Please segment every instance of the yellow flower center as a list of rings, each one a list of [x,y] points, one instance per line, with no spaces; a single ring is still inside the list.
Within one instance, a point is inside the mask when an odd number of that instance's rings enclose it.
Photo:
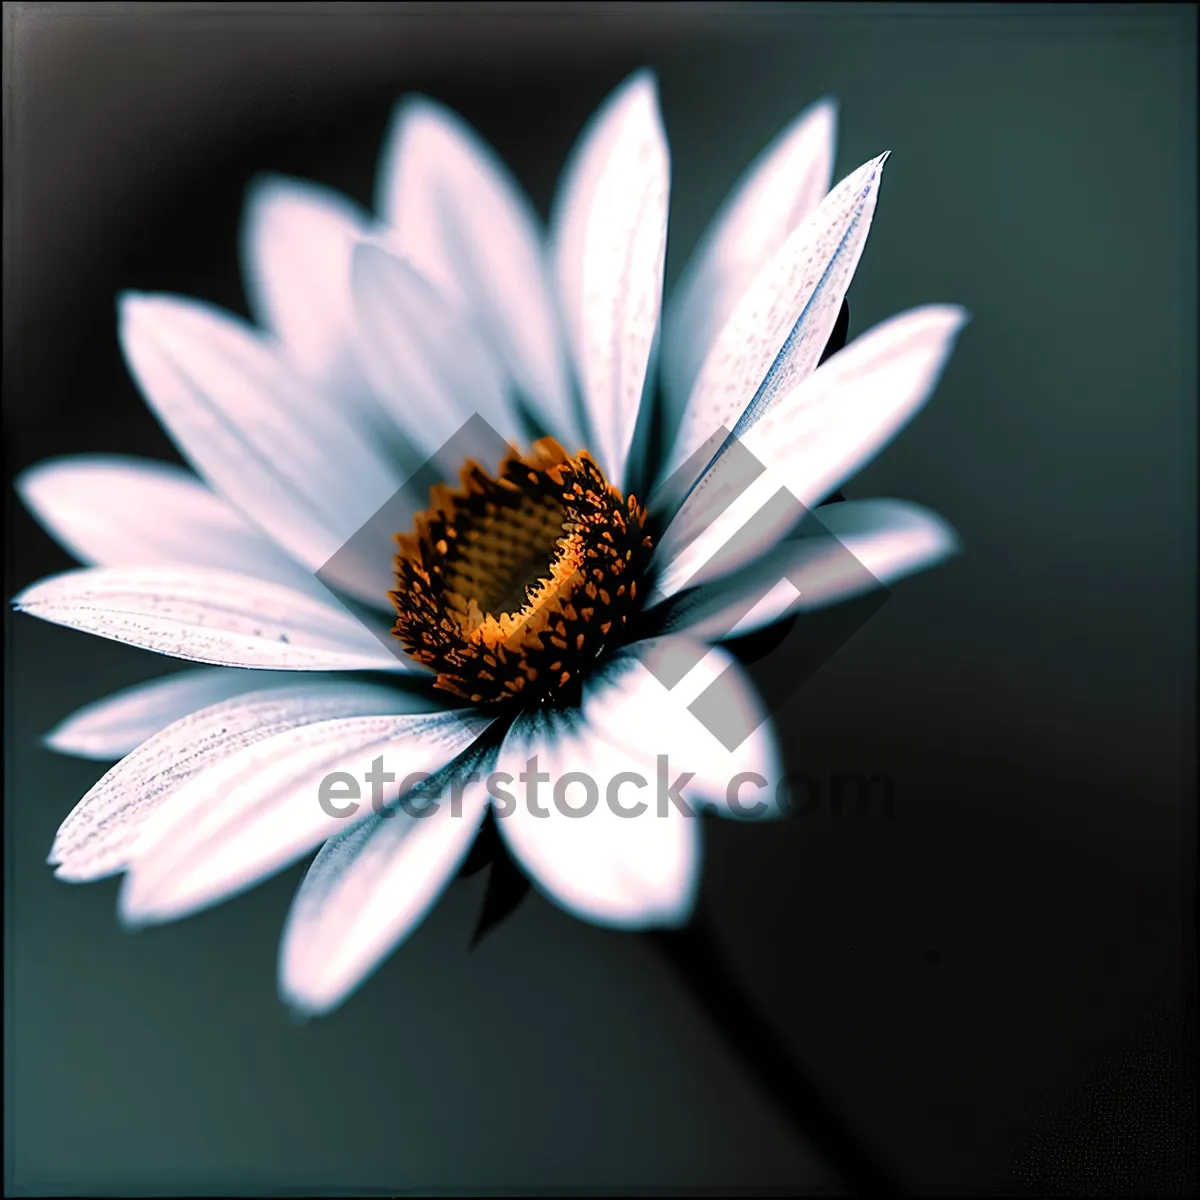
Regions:
[[[430,492],[430,508],[416,516],[412,533],[397,535],[396,588],[390,595],[398,613],[393,632],[413,658],[437,671],[436,686],[475,703],[546,701],[569,686],[615,641],[636,606],[639,580],[648,562],[651,543],[644,531],[646,513],[632,494],[627,499],[610,484],[586,450],[570,457],[553,438],[537,441],[527,456],[510,449],[493,477],[472,461],[463,466],[458,490],[437,484]]]

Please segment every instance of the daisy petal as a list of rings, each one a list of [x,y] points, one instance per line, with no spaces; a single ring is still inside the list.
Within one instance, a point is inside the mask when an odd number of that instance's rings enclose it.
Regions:
[[[365,368],[377,394],[410,442],[428,454],[434,454],[477,412],[505,441],[522,438],[504,373],[471,325],[467,311],[447,299],[408,262],[373,244],[359,244],[353,256],[352,287]]]
[[[899,500],[872,499],[839,503],[817,509],[812,522],[822,528],[814,535],[786,540],[745,569],[688,592],[671,609],[664,628],[696,638],[709,640],[743,635],[796,613],[831,605],[941,563],[961,548],[956,534],[942,518],[920,506]]]
[[[145,824],[152,814],[187,782],[208,767],[261,740],[293,728],[333,718],[421,711],[427,699],[389,687],[351,682],[310,682],[257,691],[218,702],[183,716],[143,742],[99,780],[69,814],[57,833],[48,861],[57,865],[57,876],[72,881],[90,881],[126,868]]]
[[[395,654],[342,606],[271,582],[212,568],[83,568],[46,578],[25,590],[12,602],[16,608],[44,620],[179,658],[213,665],[294,670],[410,670],[407,658]]]
[[[819,204],[831,186],[836,140],[837,108],[835,101],[826,98],[805,109],[767,146],[741,177],[700,240],[671,295],[664,318],[663,353],[663,384],[675,427],[708,350],[752,280],[802,220]]]
[[[678,792],[692,808],[710,807],[727,816],[768,817],[780,814],[776,799],[783,769],[773,728],[761,700],[741,665],[723,648],[707,646],[691,636],[667,636],[638,643],[618,659],[603,685],[595,688],[584,701],[584,717],[599,737],[674,780],[686,776]]]
[[[317,570],[401,486],[397,471],[334,400],[304,380],[248,327],[206,305],[176,297],[125,294],[120,305],[122,345],[131,370],[153,411],[199,473],[304,566]]]
[[[448,713],[411,716],[368,716],[332,719],[275,734],[232,754],[193,777],[153,814],[141,833],[120,896],[120,917],[134,926],[171,920],[205,908],[257,883],[372,811],[369,801],[344,802],[329,791],[328,776],[342,773],[363,781],[376,760],[401,783],[385,779],[379,784],[380,805],[389,803],[446,764],[471,743],[488,722],[472,715]]]
[[[510,788],[516,803],[510,812],[497,807],[498,827],[515,858],[537,886],[567,911],[598,924],[631,929],[682,924],[691,913],[697,888],[700,852],[699,821],[695,812],[655,801],[655,769],[622,747],[603,740],[584,724],[576,730],[561,730],[545,721],[515,724],[506,736],[493,777]],[[539,807],[536,813],[527,802],[526,784],[515,783],[528,769],[548,777],[530,798]],[[621,817],[606,798],[611,791],[617,805],[634,813]],[[571,810],[596,800],[591,812],[571,814]]]
[[[876,326],[832,358],[740,436],[740,449],[717,460],[694,488],[658,547],[663,570],[656,584],[658,596],[669,596],[682,589],[736,571],[766,552],[794,527],[798,518],[866,464],[922,406],[932,392],[967,315],[957,306],[932,305],[910,310]],[[764,468],[747,484],[745,469],[746,456]]]
[[[553,434],[568,442],[577,437],[566,363],[544,256],[542,230],[531,204],[503,162],[458,115],[425,97],[411,96],[397,106],[386,141],[377,188],[377,211],[394,229],[393,245],[445,296],[462,301],[476,316],[486,340]]]
[[[804,379],[816,367],[864,247],[876,203],[885,154],[871,160],[843,180],[790,235],[753,280],[712,345],[689,396],[666,473],[675,472],[723,427],[740,434],[774,404],[778,396]]]
[[[655,80],[649,72],[639,72],[617,90],[596,114],[574,148],[555,205],[553,241],[558,285],[590,427],[593,451],[609,479],[621,486],[660,319],[669,190],[669,153],[659,114]]]
[[[452,802],[453,793],[431,781],[421,791],[435,800],[427,809],[419,809],[414,795],[412,812],[395,809],[373,814],[351,830],[335,835],[321,848],[297,892],[284,929],[279,955],[279,988],[283,999],[305,1015],[325,1014],[342,1003],[419,924],[451,879],[471,846],[488,806],[484,784],[479,778],[463,787],[457,807]],[[453,780],[456,763],[446,769]]]
[[[241,256],[250,309],[259,323],[273,331],[286,346],[290,357],[309,376],[330,384],[357,381],[352,340],[353,314],[349,289],[350,256],[355,242],[371,230],[371,216],[339,193],[307,182],[269,175],[254,181],[248,191],[241,232]]]
[[[23,472],[16,482],[17,492],[42,525],[72,554],[85,563],[106,566],[194,565],[219,567],[274,580],[314,592],[320,587],[313,575],[302,568],[188,471],[175,465],[131,457],[81,455],[48,460]]]
[[[150,737],[174,722],[201,708],[248,692],[294,681],[295,676],[287,672],[241,671],[223,668],[185,671],[123,689],[77,710],[44,737],[44,744],[59,753],[103,761],[121,759]]]

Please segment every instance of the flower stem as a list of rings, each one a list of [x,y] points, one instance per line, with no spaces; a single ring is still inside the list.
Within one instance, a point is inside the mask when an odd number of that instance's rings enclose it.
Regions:
[[[737,983],[718,950],[708,922],[699,911],[690,924],[680,929],[655,931],[649,935],[761,1088],[787,1117],[795,1131],[822,1154],[852,1192],[899,1194],[901,1188],[845,1121],[821,1089],[808,1078],[795,1062],[792,1054],[758,1014],[751,999]]]

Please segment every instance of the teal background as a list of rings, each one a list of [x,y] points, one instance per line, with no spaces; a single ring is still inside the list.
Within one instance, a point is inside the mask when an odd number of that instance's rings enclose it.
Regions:
[[[1193,990],[1196,341],[1195,11],[1191,6],[658,6],[491,8],[8,5],[5,9],[5,477],[52,453],[107,451],[175,457],[126,375],[116,346],[113,297],[124,286],[191,293],[243,312],[235,242],[244,186],[260,168],[315,178],[369,203],[376,155],[394,97],[420,89],[456,107],[507,159],[544,213],[570,140],[608,90],[640,64],[656,68],[674,165],[669,280],[739,171],[790,116],[824,93],[841,99],[837,176],[891,148],[872,234],[851,292],[852,336],[912,304],[958,301],[974,314],[931,405],[845,492],[911,498],[942,512],[962,534],[965,556],[907,584],[778,714],[790,752],[807,772],[888,771],[897,782],[894,820],[816,817],[780,827],[708,826],[704,886],[728,955],[775,1027],[864,1138],[913,1190],[1005,1190],[1087,1178],[1098,1124],[1134,1131],[1134,1148],[1098,1178],[1178,1185],[1188,1162],[1187,1051]],[[302,1190],[823,1189],[831,1178],[815,1152],[795,1141],[643,940],[575,923],[535,895],[473,954],[467,951],[483,877],[455,884],[415,937],[336,1015],[294,1027],[274,995],[276,941],[301,865],[231,903],[176,925],[128,936],[114,922],[115,881],[79,888],[56,883],[43,861],[58,824],[102,768],[44,752],[38,737],[84,702],[174,667],[165,660],[11,614],[6,617],[5,993],[6,1190],[13,1194]],[[6,595],[71,562],[14,502],[6,490]],[[1125,1071],[1135,1055],[1143,1090],[1120,1088],[1106,1118],[1087,1117],[1088,1093]]]

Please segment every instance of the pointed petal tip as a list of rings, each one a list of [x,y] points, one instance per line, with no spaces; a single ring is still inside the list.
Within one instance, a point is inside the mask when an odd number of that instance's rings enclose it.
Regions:
[[[882,329],[886,327],[905,328],[917,327],[926,337],[929,330],[934,330],[951,343],[954,339],[971,320],[971,313],[963,306],[953,303],[932,302],[919,305],[897,314],[881,323],[874,329]]]
[[[831,135],[840,115],[840,102],[834,94],[827,94],[816,99],[804,108],[791,122],[791,128],[798,128],[802,125],[811,126],[819,123],[827,125]]]
[[[87,739],[78,739],[65,722],[40,736],[40,744],[44,749],[56,754],[98,762],[114,762],[120,755],[109,753],[105,748],[87,744]]]
[[[57,753],[64,753],[69,752],[63,749],[64,743],[62,736],[62,726],[59,725],[41,735],[40,743],[44,749]]]
[[[657,75],[651,68],[644,67],[633,72],[607,93],[602,101],[593,112],[586,123],[577,146],[593,132],[615,118],[622,127],[627,121],[647,121],[665,141]]]
[[[281,979],[278,984],[279,997],[287,1009],[291,1021],[298,1025],[305,1025],[317,1018],[325,1016],[341,1005],[342,996],[332,1000],[318,998],[306,992],[302,989]]]
[[[822,137],[829,147],[830,155],[829,171],[832,171],[840,122],[840,102],[835,96],[827,95],[819,99],[810,107],[807,122],[821,130]]]
[[[284,194],[285,190],[282,177],[266,172],[259,172],[250,178],[244,189],[238,233],[238,243],[245,267],[249,269],[255,247],[267,222],[267,214]]]
[[[130,308],[136,305],[142,293],[126,289],[117,293],[114,299],[114,304],[119,330],[122,334],[129,318]]]
[[[36,601],[44,597],[43,589],[50,588],[59,581],[78,575],[90,569],[86,567],[76,567],[41,578],[28,585],[9,601],[13,611],[30,613],[35,616],[39,615],[34,608]]]
[[[115,297],[116,306],[119,315],[124,316],[131,311],[136,311],[158,298],[159,294],[135,289],[122,289]]]
[[[69,470],[76,463],[86,460],[89,456],[77,455],[64,455],[41,460],[18,473],[13,480],[13,489],[25,507],[44,526],[47,522],[46,511],[52,504],[56,494],[55,484],[61,477],[64,469]]]
[[[960,555],[964,550],[963,541],[954,527],[937,513],[922,509],[923,516],[933,537],[929,557],[929,565]]]
[[[856,176],[863,180],[861,185],[879,181],[884,167],[891,155],[891,150],[887,150],[867,161],[846,179],[852,178]]]
[[[620,86],[618,90],[646,89],[656,95],[658,91],[658,79],[656,71],[652,67],[644,66],[634,70]]]
[[[151,321],[173,302],[182,299],[169,294],[127,289],[118,293],[116,297],[116,306],[118,322],[118,336],[124,348],[127,341],[137,333],[142,332],[146,329],[147,323]]]
[[[306,1024],[317,1018],[325,1017],[340,1007],[354,993],[365,978],[349,987],[329,987],[329,981],[313,977],[311,959],[307,972],[293,961],[289,953],[288,931],[286,927],[280,943],[277,965],[277,994],[296,1024]]]
[[[407,141],[415,131],[419,133],[423,130],[448,130],[457,134],[466,134],[469,140],[473,139],[473,132],[457,111],[444,103],[424,93],[418,92],[407,92],[399,97],[393,105],[383,143],[385,148],[397,146],[402,140]]]
[[[308,190],[316,190],[316,185],[296,177],[292,177],[276,171],[262,170],[251,176],[244,189],[239,232],[239,242],[244,252],[249,252],[261,224],[275,205],[286,201],[289,197]]]
[[[454,112],[449,107],[426,94],[416,91],[409,91],[400,96],[392,107],[392,121],[417,118],[424,116],[440,117]]]
[[[691,919],[695,910],[696,898],[693,887],[692,892],[684,898],[676,905],[664,909],[656,915],[649,923],[650,927],[666,929],[680,929],[687,925]]]
[[[119,925],[124,929],[132,932],[171,919],[156,912],[153,902],[145,893],[146,889],[141,885],[131,864],[123,877],[117,899],[117,910],[116,914]]]
[[[618,108],[631,108],[637,105],[648,106],[655,120],[661,124],[661,108],[657,73],[651,67],[643,67],[634,71],[613,89],[598,111],[613,111]]]
[[[946,520],[933,513],[936,520],[938,533],[941,540],[940,550],[945,558],[955,557],[965,552],[964,541],[956,529]]]
[[[953,339],[969,324],[972,318],[970,312],[963,306],[952,303],[934,303],[922,307],[931,316],[939,317],[945,322],[947,338]]]
[[[57,861],[50,864],[54,866],[54,875],[57,880],[64,883],[73,884],[92,883],[110,876],[116,872],[110,869],[97,871],[85,869],[74,866],[68,861]]]
[[[17,595],[10,598],[9,603],[13,612],[23,612],[27,611],[28,598],[44,580],[38,580],[21,590]]]
[[[245,200],[247,208],[253,203],[259,203],[272,199],[274,194],[299,189],[311,188],[318,186],[308,181],[273,170],[258,170],[247,182],[245,190]]]
[[[135,932],[160,922],[159,918],[150,910],[142,908],[139,904],[129,899],[128,883],[131,876],[127,875],[118,898],[117,911],[117,921],[121,928],[127,932]]]
[[[16,475],[13,481],[13,488],[24,505],[28,508],[34,508],[35,493],[40,480],[44,475],[47,463],[40,462],[22,470]]]
[[[876,504],[896,510],[906,527],[920,529],[922,536],[921,558],[927,568],[964,552],[964,543],[956,529],[940,514],[922,505],[903,499],[888,499],[882,498],[871,501],[856,501],[855,504]]]
[[[148,291],[133,289],[125,289],[117,293],[116,300],[117,311],[123,330],[128,323],[166,317],[218,317],[228,320],[241,327],[248,327],[245,319],[205,300],[190,296],[164,291]]]

